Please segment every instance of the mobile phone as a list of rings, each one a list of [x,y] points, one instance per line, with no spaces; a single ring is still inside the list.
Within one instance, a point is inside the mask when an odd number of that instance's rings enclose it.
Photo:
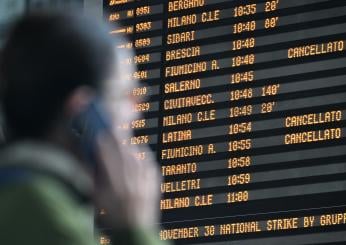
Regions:
[[[98,161],[97,150],[97,139],[98,135],[102,132],[111,133],[111,125],[109,117],[105,109],[103,104],[100,99],[96,99],[90,103],[84,111],[73,120],[73,125],[72,127],[74,131],[78,136],[79,146],[80,144],[81,149],[85,156],[87,161],[91,167],[95,170],[97,170]]]

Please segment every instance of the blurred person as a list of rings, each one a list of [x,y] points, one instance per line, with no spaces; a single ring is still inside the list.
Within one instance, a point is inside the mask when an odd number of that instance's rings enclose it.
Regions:
[[[119,56],[106,32],[97,24],[83,17],[78,17],[66,14],[37,14],[24,17],[16,22],[10,30],[0,57],[1,100],[8,132],[8,143],[0,153],[0,244],[23,245],[38,244],[63,245],[96,245],[93,227],[95,206],[105,208],[107,226],[113,229],[112,244],[159,244],[155,224],[158,220],[159,175],[153,160],[140,161],[134,158],[132,150],[121,145],[122,137],[129,137],[131,132],[119,131],[113,126],[136,117],[130,113],[134,102],[133,98],[127,97],[125,92],[135,85],[124,80],[119,75],[123,69],[119,65]],[[86,116],[85,128],[94,136],[88,138],[93,158],[86,158],[83,135],[82,114],[86,113],[95,100],[104,100],[104,110],[107,114],[110,128],[104,125],[97,130],[92,128],[93,124]],[[82,131],[82,138],[77,138],[71,125]],[[107,93],[101,93],[105,86]]]

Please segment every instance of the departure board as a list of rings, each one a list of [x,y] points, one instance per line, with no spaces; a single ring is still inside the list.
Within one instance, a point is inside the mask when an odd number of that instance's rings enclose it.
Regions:
[[[160,208],[162,213],[161,227],[157,235],[159,239],[177,244],[253,245],[262,244],[270,245],[277,244],[346,244],[346,143],[345,139],[346,115],[346,0],[198,0],[109,0],[104,2],[104,20],[110,24],[109,34],[115,38],[120,34],[127,34],[130,41],[117,45],[119,49],[135,49],[136,55],[123,60],[123,65],[136,63],[138,70],[128,76],[139,80],[139,84],[131,94],[144,99],[132,109],[142,113],[142,118],[122,126],[124,130],[136,129],[135,136],[125,141],[126,145],[149,145],[157,158],[164,180],[161,186]],[[105,234],[100,240],[101,244],[112,244]],[[138,159],[146,159],[146,151],[136,153]]]

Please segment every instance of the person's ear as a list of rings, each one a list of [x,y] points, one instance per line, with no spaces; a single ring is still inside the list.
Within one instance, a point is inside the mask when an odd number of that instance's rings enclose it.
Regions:
[[[92,88],[85,86],[84,86],[76,88],[67,99],[65,103],[64,110],[66,116],[71,117],[72,117],[79,114],[84,110],[85,110],[88,105],[92,102],[95,97],[95,94]]]

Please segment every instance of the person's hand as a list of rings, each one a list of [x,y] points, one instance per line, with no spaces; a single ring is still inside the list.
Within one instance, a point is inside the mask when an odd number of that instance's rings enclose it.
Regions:
[[[122,145],[119,138],[112,135],[103,134],[98,136],[99,156],[101,164],[100,169],[101,173],[98,178],[96,199],[98,207],[105,208],[107,215],[107,220],[114,228],[139,227],[147,227],[158,222],[159,208],[159,196],[160,176],[156,164],[150,154],[146,155],[146,160],[139,160],[134,157],[135,148],[131,146],[126,146]]]

